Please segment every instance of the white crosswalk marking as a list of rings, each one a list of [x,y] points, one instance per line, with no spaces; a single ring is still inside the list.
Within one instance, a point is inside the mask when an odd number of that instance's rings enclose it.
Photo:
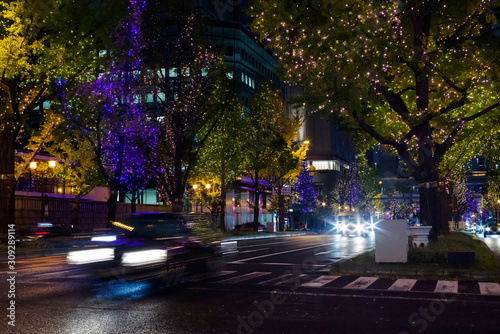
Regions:
[[[478,282],[481,294],[486,295],[500,295],[500,286],[498,283],[484,282]]]
[[[336,276],[322,275],[308,282],[301,285],[301,286],[308,287],[321,287],[331,282],[340,277],[341,276]]]
[[[238,271],[219,271],[215,273],[211,276],[214,277],[218,277],[225,276],[236,272]]]
[[[442,280],[438,281],[435,289],[434,292],[441,293],[458,293],[458,282],[456,281],[440,281]]]
[[[298,276],[294,276],[292,277],[287,279],[281,283],[277,283],[280,284],[282,284],[295,283],[297,286],[299,282],[300,283],[301,279],[302,280],[308,279],[306,278],[310,276],[307,274],[302,274]]]
[[[412,279],[399,279],[393,283],[388,289],[388,290],[393,291],[410,291],[413,287],[417,281],[418,280]]]
[[[220,283],[237,283],[252,279],[253,278],[254,278],[271,274],[271,272],[253,272],[249,273],[230,278],[219,281],[217,282]]]
[[[378,279],[377,277],[359,277],[359,278],[347,285],[343,288],[350,289],[364,289],[366,288]]]

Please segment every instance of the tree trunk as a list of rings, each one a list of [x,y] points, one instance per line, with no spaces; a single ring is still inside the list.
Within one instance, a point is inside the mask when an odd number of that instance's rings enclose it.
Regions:
[[[79,231],[79,217],[81,205],[81,196],[79,195],[75,195],[75,200],[73,204],[73,208],[72,223],[73,226],[72,231],[74,233],[78,233]]]
[[[449,215],[449,205],[448,207],[449,200],[447,192],[446,186],[440,186],[438,190],[439,192],[440,214],[440,222],[441,230],[444,231],[448,231],[449,229],[449,225],[448,221]]]
[[[278,222],[278,229],[280,232],[284,231],[285,221],[284,219],[285,213],[284,199],[282,193],[282,184],[278,184],[277,194],[278,196],[278,206],[279,210],[278,217],[279,221]]]
[[[420,203],[421,223],[425,225],[432,226],[429,236],[429,242],[437,242],[440,231],[440,220],[439,195],[438,191],[437,182],[428,182],[419,185]]]
[[[220,213],[220,227],[222,232],[226,232],[227,230],[225,222],[225,217],[226,197],[226,189],[221,183],[221,199],[220,204],[221,208]]]
[[[116,216],[118,197],[118,190],[112,189],[110,191],[110,196],[107,202],[108,213],[107,214],[107,222],[106,227],[110,229],[112,225],[111,222],[116,220]]]
[[[257,169],[255,172],[254,188],[255,186],[254,206],[254,216],[253,220],[254,224],[253,230],[258,232],[259,220],[259,199],[260,195],[259,188],[259,177]]]
[[[137,196],[137,192],[135,189],[132,191],[131,206],[131,212],[134,213],[136,212],[136,206]]]
[[[1,244],[7,244],[7,235],[8,231],[15,223],[15,188],[16,182],[14,174],[15,170],[15,134],[5,129],[0,138],[0,217],[0,240]]]

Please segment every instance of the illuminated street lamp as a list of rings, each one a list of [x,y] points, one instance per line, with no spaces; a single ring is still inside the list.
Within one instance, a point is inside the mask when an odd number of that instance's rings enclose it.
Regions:
[[[41,222],[43,222],[45,216],[48,216],[48,202],[44,195],[45,195],[45,173],[43,169],[41,171]],[[31,163],[30,161],[30,175],[31,171],[35,171],[37,167],[37,163],[36,161],[32,161]],[[54,169],[56,165],[56,163],[53,159],[48,162],[48,167],[52,169]],[[31,180],[31,175],[30,177]]]

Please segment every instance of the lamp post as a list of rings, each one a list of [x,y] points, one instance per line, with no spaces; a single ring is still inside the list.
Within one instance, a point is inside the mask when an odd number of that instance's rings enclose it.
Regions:
[[[196,194],[196,189],[199,187],[197,186],[199,185],[195,184],[194,183],[193,188],[195,192],[195,211],[197,214],[198,210],[198,200]]]
[[[48,216],[48,202],[45,198],[45,173],[44,169],[41,169],[41,222],[45,222],[44,221],[45,216]],[[36,161],[32,161],[31,163],[30,161],[30,172],[31,174],[31,170],[35,171],[37,167],[37,163]],[[48,162],[48,166],[50,169],[54,169],[56,165],[56,163],[53,159]]]

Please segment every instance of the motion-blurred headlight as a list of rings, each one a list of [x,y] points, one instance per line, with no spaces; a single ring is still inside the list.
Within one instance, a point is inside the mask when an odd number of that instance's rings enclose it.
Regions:
[[[113,260],[114,258],[114,248],[99,248],[95,249],[82,250],[74,251],[70,251],[67,256],[68,263],[73,264],[82,264],[99,262]]]
[[[152,250],[145,250],[141,251],[125,252],[122,257],[122,265],[127,266],[136,266],[149,264],[160,263],[165,261],[167,256],[167,250],[154,249]]]

